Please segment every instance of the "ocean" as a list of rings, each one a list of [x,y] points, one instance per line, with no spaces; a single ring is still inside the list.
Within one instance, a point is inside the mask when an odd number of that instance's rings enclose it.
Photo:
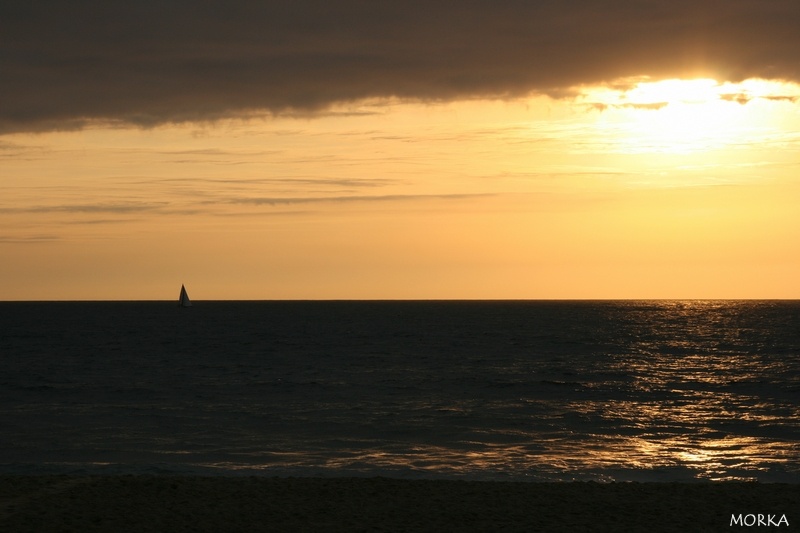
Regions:
[[[179,308],[175,302],[0,302],[0,473],[269,475],[274,476],[381,476],[407,478],[543,481],[694,481],[741,480],[800,483],[800,301],[196,301],[190,309]]]

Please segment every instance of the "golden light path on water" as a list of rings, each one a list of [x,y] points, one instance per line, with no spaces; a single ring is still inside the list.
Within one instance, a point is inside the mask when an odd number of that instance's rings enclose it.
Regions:
[[[214,439],[192,421],[188,448],[167,432],[159,446],[167,464],[172,457],[213,470],[285,475],[346,475],[433,476],[540,481],[795,481],[800,453],[797,356],[800,345],[792,327],[800,316],[797,303],[730,301],[642,301],[638,302],[532,303],[498,303],[494,312],[485,313],[487,304],[374,304],[374,310],[414,311],[399,331],[392,326],[348,361],[362,361],[343,368],[343,351],[312,359],[325,367],[298,369],[294,351],[286,367],[271,367],[264,379],[279,369],[287,382],[249,381],[245,397],[238,381],[256,368],[219,366],[214,379],[230,374],[233,396],[212,396],[199,417],[202,428],[219,424],[228,432],[222,449],[214,449]],[[448,313],[421,344],[384,344],[387,335],[408,334],[444,311]],[[337,330],[320,345],[336,342]],[[481,317],[483,324],[465,319],[466,315]],[[359,315],[366,309],[352,303]]]
[[[778,359],[753,356],[752,335],[728,302],[708,301],[659,302],[656,309],[642,312],[642,330],[632,329],[628,353],[616,357],[608,373],[619,376],[637,393],[638,400],[619,398],[580,402],[565,402],[560,411],[551,413],[546,423],[553,431],[527,431],[524,426],[543,422],[521,421],[519,429],[475,436],[473,441],[459,441],[456,446],[430,444],[395,452],[384,449],[352,449],[350,455],[325,461],[326,467],[339,469],[368,464],[385,468],[469,475],[476,472],[520,473],[530,469],[533,479],[543,472],[560,479],[583,479],[587,472],[596,472],[598,481],[637,480],[637,470],[643,480],[652,479],[653,472],[665,479],[693,479],[715,481],[755,481],[754,471],[766,470],[765,463],[787,465],[797,457],[798,444],[773,436],[782,420],[800,418],[800,407],[787,401],[780,407],[759,393],[764,373],[774,375],[787,369]],[[769,338],[763,337],[754,348],[769,351]],[[509,406],[485,404],[484,409],[503,411]],[[759,434],[741,428],[741,424],[757,425]],[[520,397],[509,403],[519,405],[530,400]],[[464,412],[476,407],[464,406]]]
[[[303,468],[309,466],[335,472],[357,472],[365,468],[372,472],[376,468],[385,472],[459,476],[490,475],[494,478],[510,477],[535,481],[570,480],[585,480],[589,474],[594,481],[653,481],[655,474],[659,480],[756,481],[750,461],[768,458],[773,463],[790,464],[790,451],[785,446],[754,437],[736,437],[691,439],[680,437],[664,441],[633,437],[620,438],[609,441],[597,441],[591,446],[551,442],[539,443],[548,450],[532,454],[529,446],[488,445],[475,443],[480,449],[469,451],[440,446],[419,446],[410,451],[394,453],[379,449],[356,449],[332,459],[325,453],[276,453],[258,456],[263,464],[222,462],[207,465],[225,470],[266,471],[273,470],[279,460],[281,468]],[[750,475],[736,475],[729,472],[740,469],[748,471]]]

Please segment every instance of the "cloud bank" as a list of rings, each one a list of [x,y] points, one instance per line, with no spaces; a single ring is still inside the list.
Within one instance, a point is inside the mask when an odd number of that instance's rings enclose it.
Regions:
[[[93,120],[148,126],[171,122],[212,120],[255,112],[322,112],[332,104],[368,98],[394,98],[434,101],[486,97],[510,98],[532,93],[566,95],[573,86],[606,82],[630,76],[672,77],[702,75],[729,82],[755,77],[800,81],[800,3],[795,0],[533,0],[384,1],[362,0],[227,1],[93,0],[58,1],[6,0],[0,4],[0,133],[78,128]]]

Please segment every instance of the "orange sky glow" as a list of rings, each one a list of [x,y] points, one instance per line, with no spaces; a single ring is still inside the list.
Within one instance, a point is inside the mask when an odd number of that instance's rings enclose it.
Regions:
[[[306,0],[304,9],[240,0],[216,12],[210,3],[187,18],[180,5],[117,4],[65,27],[63,6],[42,14],[23,2],[7,8],[10,22],[0,38],[0,83],[4,88],[0,116],[0,300],[174,300],[183,282],[193,299],[465,299],[800,298],[800,92],[795,21],[800,9],[794,2],[734,0],[723,15],[689,0],[631,10],[614,3],[577,2],[571,12],[551,3],[470,4],[445,27],[434,22],[449,12],[445,5],[427,5],[424,19],[409,8],[344,2],[333,13],[324,2]]]
[[[800,128],[800,88],[795,85],[752,81],[762,93],[703,80],[640,83],[626,91],[584,87],[576,97],[559,100],[546,97],[430,104],[364,100],[316,117],[269,117],[141,128],[90,127],[81,131],[6,135],[2,141],[2,255],[0,296],[5,299],[165,299],[185,282],[194,299],[378,298],[800,298],[800,222],[797,211]]]

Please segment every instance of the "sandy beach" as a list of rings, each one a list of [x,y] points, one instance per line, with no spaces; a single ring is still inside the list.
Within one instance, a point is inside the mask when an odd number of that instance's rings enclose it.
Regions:
[[[780,530],[793,530],[800,516],[794,514],[800,507],[800,484],[714,483],[548,483],[404,480],[381,478],[323,478],[112,476],[84,477],[56,476],[0,476],[0,531],[12,532],[35,531],[171,531],[529,531],[730,531],[732,515],[781,521]]]

